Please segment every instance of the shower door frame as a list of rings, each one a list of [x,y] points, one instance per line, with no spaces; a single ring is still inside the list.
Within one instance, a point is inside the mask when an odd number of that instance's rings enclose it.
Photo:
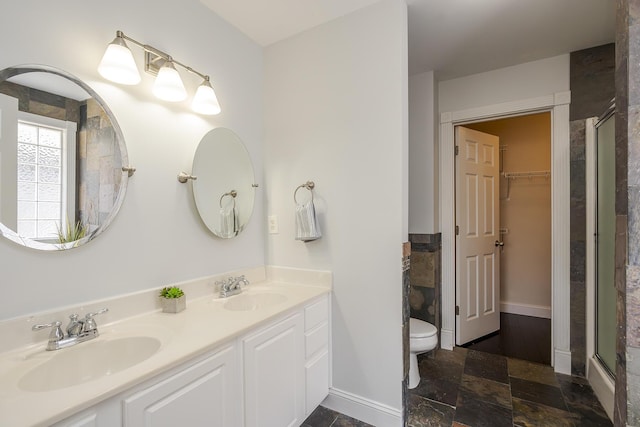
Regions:
[[[594,237],[596,232],[597,188],[597,149],[596,144],[597,132],[596,125],[602,120],[598,117],[594,117],[585,120],[586,140],[586,235],[586,358],[586,377],[610,418],[613,419],[613,405],[615,385],[614,380],[596,355],[595,341],[596,327],[596,303],[595,299],[596,289],[596,246]],[[602,116],[603,120],[607,115],[606,114]]]

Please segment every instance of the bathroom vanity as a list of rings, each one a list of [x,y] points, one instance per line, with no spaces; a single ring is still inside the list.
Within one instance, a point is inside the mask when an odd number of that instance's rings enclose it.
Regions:
[[[202,279],[192,286],[181,284],[187,295],[205,293],[200,298],[188,300],[187,309],[179,314],[168,314],[155,311],[100,326],[100,337],[64,350],[46,351],[43,342],[0,354],[0,424],[15,426],[49,425],[83,427],[144,426],[299,426],[329,393],[329,342],[330,278],[307,286],[284,281],[277,268],[271,278],[249,285],[240,295],[224,298],[206,292],[214,278]],[[118,312],[118,304],[131,304],[115,301],[109,313]]]

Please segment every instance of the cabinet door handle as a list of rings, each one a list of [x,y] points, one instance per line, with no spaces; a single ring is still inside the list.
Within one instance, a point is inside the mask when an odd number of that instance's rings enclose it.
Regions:
[[[504,242],[496,240],[495,242],[495,246],[498,247],[502,247],[504,246]]]

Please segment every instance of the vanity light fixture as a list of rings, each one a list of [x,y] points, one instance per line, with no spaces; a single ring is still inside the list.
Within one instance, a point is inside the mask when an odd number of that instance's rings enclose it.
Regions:
[[[140,83],[140,75],[131,51],[126,44],[125,40],[130,42],[142,48],[145,53],[145,71],[156,76],[152,91],[156,97],[165,101],[178,102],[187,98],[187,92],[175,65],[177,65],[202,78],[203,82],[198,87],[191,105],[192,110],[202,115],[214,115],[220,113],[221,109],[210,81],[210,77],[201,73],[186,65],[177,61],[167,54],[149,45],[143,44],[127,36],[121,31],[116,31],[116,37],[108,46],[98,68],[99,73],[108,80],[121,84],[134,85]]]

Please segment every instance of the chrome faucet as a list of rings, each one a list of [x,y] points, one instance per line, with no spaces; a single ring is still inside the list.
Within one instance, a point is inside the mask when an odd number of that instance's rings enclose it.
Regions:
[[[215,284],[220,286],[220,297],[225,298],[234,295],[236,295],[242,292],[242,286],[246,286],[249,285],[249,281],[243,275],[236,277],[230,277],[224,280],[220,281],[216,281]]]
[[[78,314],[69,315],[70,321],[66,329],[67,334],[66,337],[61,327],[61,322],[55,321],[48,324],[38,324],[33,326],[31,330],[35,331],[50,327],[52,330],[49,337],[46,350],[51,351],[73,346],[82,342],[90,340],[99,336],[94,316],[107,312],[108,308],[104,308],[96,312],[86,314],[84,320],[78,320]]]

